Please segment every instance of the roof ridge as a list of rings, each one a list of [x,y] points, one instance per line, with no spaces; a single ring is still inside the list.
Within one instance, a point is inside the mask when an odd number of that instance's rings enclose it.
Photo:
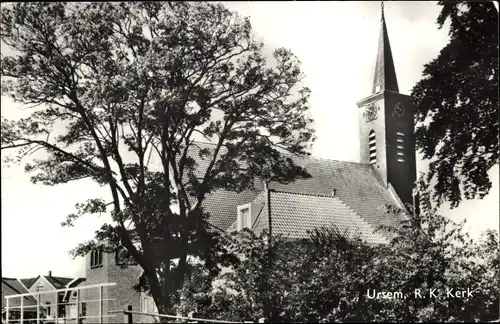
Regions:
[[[294,155],[290,153],[283,153],[284,155],[288,155],[295,156],[301,158],[305,158],[314,160],[327,161],[340,162],[344,163],[348,163],[364,165],[368,165],[370,164],[360,162],[350,161],[344,160],[332,159],[314,156],[311,155],[313,154],[302,156],[300,156]]]
[[[338,198],[338,199],[341,203],[344,206],[357,216],[358,216],[360,220],[366,224],[366,225],[372,229],[374,234],[376,233],[379,234],[385,239],[389,242],[391,240],[385,236],[381,231],[377,231],[377,229],[361,215],[354,210],[345,202],[342,199]]]
[[[307,155],[302,156],[287,152],[282,152],[283,155],[296,157],[300,158],[304,158],[317,160],[326,161],[333,161],[337,162],[348,163],[364,165],[370,165],[366,163],[352,161],[344,160],[332,159],[314,156],[313,157],[312,153],[308,153]],[[208,142],[198,141],[194,141],[191,143],[202,144],[208,144],[206,145],[216,146],[217,144],[212,143]]]
[[[340,200],[338,197],[331,195],[320,194],[312,193],[296,192],[280,190],[270,189],[271,192],[280,193],[291,194],[307,196],[323,197],[328,198],[336,198]]]

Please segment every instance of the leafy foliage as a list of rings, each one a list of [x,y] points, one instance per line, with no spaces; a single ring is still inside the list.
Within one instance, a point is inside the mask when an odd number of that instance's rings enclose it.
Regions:
[[[371,246],[358,239],[348,239],[334,229],[316,229],[308,240],[291,241],[281,237],[274,237],[270,243],[267,233],[258,236],[246,231],[235,234],[233,246],[241,257],[239,262],[233,264],[231,270],[219,276],[224,280],[216,289],[197,290],[202,299],[191,298],[183,303],[183,310],[197,310],[202,317],[238,320],[255,320],[264,316],[274,322],[435,322],[470,322],[499,320],[499,257],[500,247],[498,232],[488,231],[482,239],[475,242],[462,232],[463,224],[455,224],[447,218],[436,214],[436,207],[431,204],[429,186],[423,179],[419,184],[422,203],[419,213],[409,215],[399,228],[394,229],[397,234],[389,245]],[[402,292],[405,298],[372,298],[376,292]],[[460,299],[447,295],[447,288],[452,295],[455,291],[471,289],[472,297],[465,294]],[[204,283],[207,277],[192,276],[191,286],[203,287],[192,282]],[[418,288],[423,298],[415,294]]]
[[[436,177],[435,197],[439,203],[445,200],[450,202],[452,207],[458,206],[464,196],[466,199],[483,198],[489,191],[492,185],[487,173],[499,161],[498,80],[498,12],[492,2],[472,2],[464,1],[450,2],[440,1],[442,9],[437,21],[441,29],[446,20],[450,21],[450,41],[441,51],[438,57],[426,64],[423,73],[424,78],[416,84],[412,91],[412,99],[416,109],[416,120],[421,123],[416,129],[416,144],[426,159],[433,159],[430,164],[429,179]]]
[[[262,53],[263,44],[253,40],[250,22],[217,4],[170,2],[107,2],[55,3],[14,3],[1,8],[1,40],[17,54],[1,58],[2,91],[21,103],[36,108],[29,117],[16,121],[2,120],[2,150],[15,150],[15,163],[38,150],[43,152],[42,158],[31,160],[24,169],[33,174],[33,182],[56,185],[88,178],[110,189],[112,200],[108,205],[98,196],[78,206],[78,212],[70,215],[63,225],[72,225],[77,218],[88,213],[111,211],[114,223],[104,225],[95,238],[109,243],[101,249],[113,250],[122,245],[144,270],[141,286],[150,290],[160,311],[168,312],[188,271],[187,256],[192,255],[201,258],[213,272],[224,253],[217,234],[210,230],[202,203],[207,193],[222,188],[238,191],[252,186],[255,178],[286,183],[309,174],[282,152],[304,156],[314,136],[308,111],[309,89],[300,87],[302,76],[298,59],[286,48],[274,51],[274,67],[269,67]],[[83,255],[100,244],[93,241],[81,244],[73,251],[75,255]],[[213,143],[210,149],[199,149],[195,138]],[[197,165],[193,151],[206,158],[207,165]]]

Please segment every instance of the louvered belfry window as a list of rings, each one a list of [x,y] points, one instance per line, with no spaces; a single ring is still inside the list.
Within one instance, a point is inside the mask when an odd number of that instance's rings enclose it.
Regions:
[[[397,151],[396,149],[397,155],[397,161],[400,162],[405,162],[404,147],[405,140],[404,137],[404,133],[400,131],[397,131],[396,133],[397,147]]]
[[[370,164],[376,164],[377,160],[376,143],[376,136],[374,130],[371,130],[369,134],[369,158]]]

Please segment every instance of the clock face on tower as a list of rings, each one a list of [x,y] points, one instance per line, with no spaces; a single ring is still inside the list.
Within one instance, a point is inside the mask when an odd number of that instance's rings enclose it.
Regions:
[[[401,102],[397,102],[394,107],[393,110],[393,116],[399,117],[403,117],[406,111],[406,109]]]
[[[378,113],[379,107],[375,104],[373,103],[367,106],[365,111],[363,114],[364,117],[366,122],[369,122],[378,118]]]

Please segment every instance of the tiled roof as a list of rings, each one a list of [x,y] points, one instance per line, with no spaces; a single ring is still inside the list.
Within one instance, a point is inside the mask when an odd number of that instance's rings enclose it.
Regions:
[[[374,244],[387,243],[387,239],[381,233],[376,233],[374,227],[361,217],[338,198],[331,196],[294,193],[278,191],[270,191],[271,220],[273,234],[280,234],[289,238],[305,238],[309,237],[308,231],[323,227],[335,227],[342,233],[350,237],[359,237],[369,243]],[[264,228],[268,228],[268,220],[267,213],[262,213],[254,227],[257,232]]]
[[[19,294],[30,293],[29,292],[18,279],[12,278],[2,278],[2,308],[6,307],[6,300],[3,296],[15,295]],[[36,299],[32,296],[24,296],[24,305],[36,305]],[[16,306],[20,304],[19,298],[16,298],[9,302],[11,306]]]
[[[398,226],[401,220],[399,217],[386,213],[386,205],[397,205],[388,188],[382,182],[371,165],[359,163],[322,159],[311,157],[301,157],[291,156],[295,163],[306,168],[312,177],[307,179],[300,179],[288,184],[270,183],[268,188],[272,189],[294,193],[311,194],[328,196],[332,194],[332,190],[336,188],[336,196],[372,226],[376,228],[380,225],[387,225]],[[210,213],[210,223],[226,231],[236,219],[237,206],[243,204],[251,202],[263,191],[264,187],[260,181],[256,180],[255,191],[248,190],[238,193],[225,190],[218,190],[208,195],[203,203],[204,209]],[[191,148],[189,155],[197,162],[196,175],[202,176],[208,164],[210,157],[200,157],[199,150],[204,149],[213,150],[214,144],[197,142],[195,147]]]
[[[296,163],[306,168],[313,178],[298,180],[287,185],[275,183],[269,184],[269,188],[283,191],[314,194],[321,195],[332,195],[332,190],[336,188],[336,196],[373,226],[386,225],[398,226],[401,220],[386,212],[386,205],[397,205],[387,187],[380,181],[376,172],[371,165],[358,163],[312,158],[294,158]]]
[[[76,287],[85,282],[86,280],[86,278],[78,278],[70,284],[70,288],[72,287]]]
[[[56,289],[60,289],[65,288],[68,284],[70,282],[74,279],[73,278],[63,277],[45,276],[43,277],[52,284]]]
[[[288,184],[270,183],[268,188],[282,191],[322,195],[332,195],[332,189],[336,189],[336,195],[357,213],[373,226],[377,227],[382,224],[395,226],[399,225],[401,219],[387,214],[385,206],[397,204],[387,187],[380,181],[376,172],[371,165],[367,164],[321,159],[310,157],[292,157],[295,163],[304,167],[313,177],[306,179],[300,179]],[[254,200],[263,189],[263,184],[256,182],[257,191],[244,191],[239,194],[222,190],[212,193],[204,203],[205,209],[211,212],[211,222],[220,227],[226,229],[236,220],[236,205],[247,203]],[[199,165],[200,174],[206,164],[206,159],[201,158],[194,151],[191,155]],[[198,147],[214,147],[210,144],[198,143]]]
[[[224,190],[219,190],[207,196],[203,203],[204,209],[210,213],[210,223],[220,229],[225,230],[229,228],[236,218],[236,214],[237,206],[248,203],[254,200],[258,194],[258,193],[251,191],[244,191],[240,193]]]
[[[36,281],[39,277],[35,277],[31,278],[21,279],[20,280],[23,284],[25,287],[29,289]]]

